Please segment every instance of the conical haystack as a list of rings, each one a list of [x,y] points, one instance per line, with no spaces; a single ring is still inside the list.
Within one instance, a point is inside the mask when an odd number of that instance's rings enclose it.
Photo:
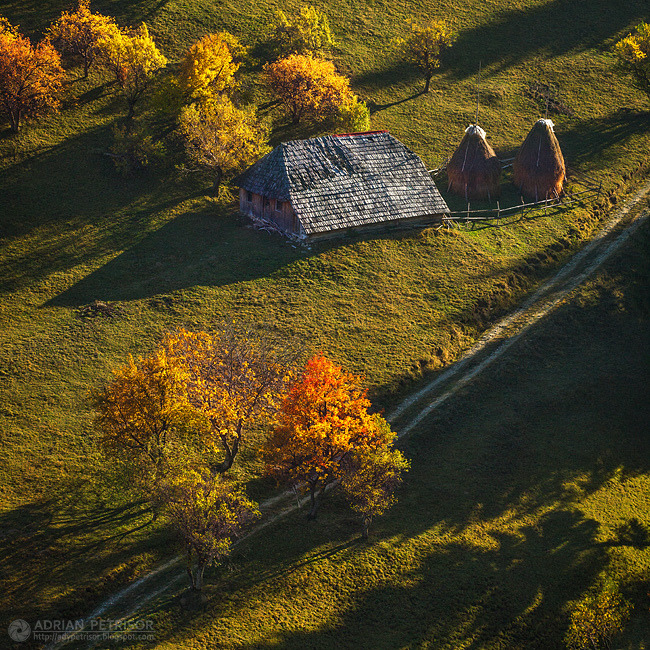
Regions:
[[[447,172],[449,183],[449,189],[467,199],[480,199],[497,197],[501,191],[499,185],[501,170],[501,165],[494,151],[485,138],[485,131],[477,125],[470,125],[465,131],[465,135],[447,165]]]
[[[535,124],[525,139],[516,156],[513,166],[514,182],[523,194],[537,201],[560,196],[565,178],[565,165],[559,143],[553,131],[553,121],[546,119],[540,119]]]

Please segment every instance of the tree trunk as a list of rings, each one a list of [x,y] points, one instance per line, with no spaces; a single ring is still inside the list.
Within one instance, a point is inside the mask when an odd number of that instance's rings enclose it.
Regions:
[[[362,538],[366,541],[369,537],[369,527],[371,523],[371,518],[369,517],[363,517]]]
[[[223,462],[214,468],[214,473],[223,473],[231,468],[238,453],[241,437],[243,426],[240,421],[237,428],[237,435],[231,447],[228,443],[227,439],[224,437],[221,438],[221,442],[225,453],[225,457]]]
[[[9,111],[11,131],[15,133],[19,132],[21,114],[20,109],[16,111]]]
[[[428,93],[430,88],[430,84],[431,76],[427,74],[425,84],[424,93]]]
[[[89,75],[89,70],[91,63],[91,62],[90,58],[86,56],[85,58],[84,56],[84,79],[87,79]]]
[[[320,505],[320,499],[323,489],[316,493],[316,489],[318,485],[318,480],[310,482],[310,503],[311,505],[310,510],[307,516],[307,520],[315,520],[317,516],[317,512]]]
[[[203,586],[203,580],[205,568],[205,563],[203,563],[198,565],[195,574],[194,578],[193,589],[200,592]]]
[[[215,177],[213,183],[213,188],[212,190],[215,197],[219,197],[221,183],[223,178],[223,171],[221,167],[217,166],[215,170]]]

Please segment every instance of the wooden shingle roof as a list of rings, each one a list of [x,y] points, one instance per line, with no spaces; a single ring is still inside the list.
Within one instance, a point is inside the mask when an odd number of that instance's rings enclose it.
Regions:
[[[280,145],[244,172],[235,182],[240,188],[265,196],[290,201],[307,235],[371,224],[448,213],[448,209],[420,158],[387,132],[372,132],[339,136],[328,136],[284,143]]]

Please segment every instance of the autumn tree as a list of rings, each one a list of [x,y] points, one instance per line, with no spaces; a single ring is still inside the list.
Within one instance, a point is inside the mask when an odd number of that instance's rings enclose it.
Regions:
[[[221,452],[221,460],[210,467],[215,473],[222,473],[231,468],[239,452],[245,443],[247,434],[255,423],[275,412],[279,398],[283,394],[299,352],[292,346],[285,347],[254,332],[224,327],[214,332],[192,332],[182,329],[166,338],[164,345],[166,354],[178,361],[187,377],[186,386],[188,400],[205,421],[215,449]]]
[[[99,44],[103,39],[116,37],[119,31],[114,19],[98,13],[92,13],[90,9],[90,0],[79,0],[76,10],[72,11],[64,11],[58,19],[52,25],[48,31],[48,35],[51,41],[60,48],[62,52],[80,56],[84,64],[84,78],[88,77],[89,71],[100,50]]]
[[[59,55],[47,38],[34,47],[29,39],[18,34],[5,19],[0,25],[0,109],[8,116],[12,131],[17,132],[24,116],[37,116],[48,111],[57,109],[60,104],[59,95],[62,89],[64,74]]]
[[[411,34],[404,40],[398,40],[398,46],[404,61],[420,69],[425,79],[424,93],[429,93],[430,81],[436,69],[440,68],[440,60],[442,52],[453,44],[454,37],[449,26],[442,20],[434,20],[425,25],[421,26],[411,23]]]
[[[271,64],[267,64],[264,69],[267,84],[285,107],[294,124],[306,118],[313,119],[321,119],[334,115],[339,108],[352,101],[354,96],[350,89],[348,79],[337,73],[334,64],[329,61],[308,55],[293,55]]]
[[[213,192],[217,195],[224,176],[241,171],[260,157],[269,151],[267,129],[257,119],[253,110],[239,109],[226,97],[221,96],[196,104],[185,107],[181,112],[179,123],[179,131],[182,136],[191,169],[206,172],[213,178]]]
[[[248,499],[243,490],[219,475],[215,476],[208,470],[190,470],[173,477],[162,485],[159,494],[160,501],[166,508],[170,520],[180,538],[185,549],[187,561],[187,571],[193,590],[200,591],[203,585],[204,570],[214,561],[221,561],[229,555],[233,542],[250,523],[260,514],[256,503]]]
[[[146,24],[142,23],[139,28],[127,30],[119,30],[102,38],[98,44],[101,62],[113,76],[126,100],[128,108],[127,120],[131,120],[135,113],[135,107],[150,86],[156,72],[167,64],[167,60],[159,51],[149,33]]]
[[[91,392],[91,401],[97,412],[96,422],[101,433],[103,446],[107,452],[123,461],[128,467],[134,478],[147,495],[151,496],[156,490],[161,480],[191,459],[191,436],[202,433],[202,420],[191,406],[187,398],[187,383],[188,377],[186,369],[163,348],[146,357],[136,360],[130,357],[127,363],[115,371],[112,379],[106,386]]]
[[[378,437],[376,445],[359,447],[350,454],[344,465],[345,469],[341,479],[341,487],[353,510],[360,516],[362,523],[362,537],[368,539],[370,525],[373,519],[381,515],[396,502],[395,491],[402,481],[402,473],[409,469],[409,463],[399,450],[393,448],[395,436],[386,422],[379,415],[375,415]]]
[[[192,101],[209,99],[216,94],[228,93],[235,87],[235,74],[240,66],[245,50],[236,37],[226,32],[219,32],[207,35],[190,47],[182,60],[178,80],[184,97]]]
[[[272,40],[280,58],[292,54],[316,54],[332,47],[333,43],[329,22],[327,15],[312,6],[302,6],[299,14],[289,17],[282,11],[276,12],[276,24]]]
[[[7,18],[0,16],[0,36],[4,35],[16,37],[18,35],[17,30],[9,21]]]
[[[631,73],[638,88],[644,92],[650,97],[650,24],[643,22],[636,26],[634,33],[628,35],[616,44],[615,51],[622,68]]]
[[[342,478],[353,454],[363,455],[365,450],[380,448],[384,444],[386,433],[381,417],[367,412],[371,405],[365,390],[360,385],[361,377],[347,372],[322,355],[311,357],[300,375],[291,385],[280,407],[277,425],[267,442],[264,451],[267,473],[281,482],[295,487],[308,485],[311,506],[308,518],[315,518],[322,496],[329,485]]]

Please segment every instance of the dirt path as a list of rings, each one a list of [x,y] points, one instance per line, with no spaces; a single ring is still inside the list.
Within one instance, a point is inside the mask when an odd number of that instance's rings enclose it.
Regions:
[[[626,243],[642,222],[648,219],[650,212],[648,207],[634,215],[634,211],[650,193],[649,180],[630,200],[609,219],[595,237],[565,264],[551,279],[546,282],[518,308],[491,328],[452,366],[422,388],[404,400],[387,416],[400,437],[407,435],[428,415],[505,353],[537,323],[567,299],[570,294]],[[187,579],[185,572],[180,569],[181,557],[169,561],[106,600],[84,619],[84,625],[89,626],[92,620],[101,617],[124,621],[131,619],[149,603],[174,587],[180,588],[181,581]],[[261,503],[260,507],[264,514],[264,520],[249,535],[257,534],[261,530],[300,508],[293,493],[287,492]],[[88,627],[71,634],[68,639],[49,645],[47,650],[55,650],[75,640],[80,631],[89,631]]]

